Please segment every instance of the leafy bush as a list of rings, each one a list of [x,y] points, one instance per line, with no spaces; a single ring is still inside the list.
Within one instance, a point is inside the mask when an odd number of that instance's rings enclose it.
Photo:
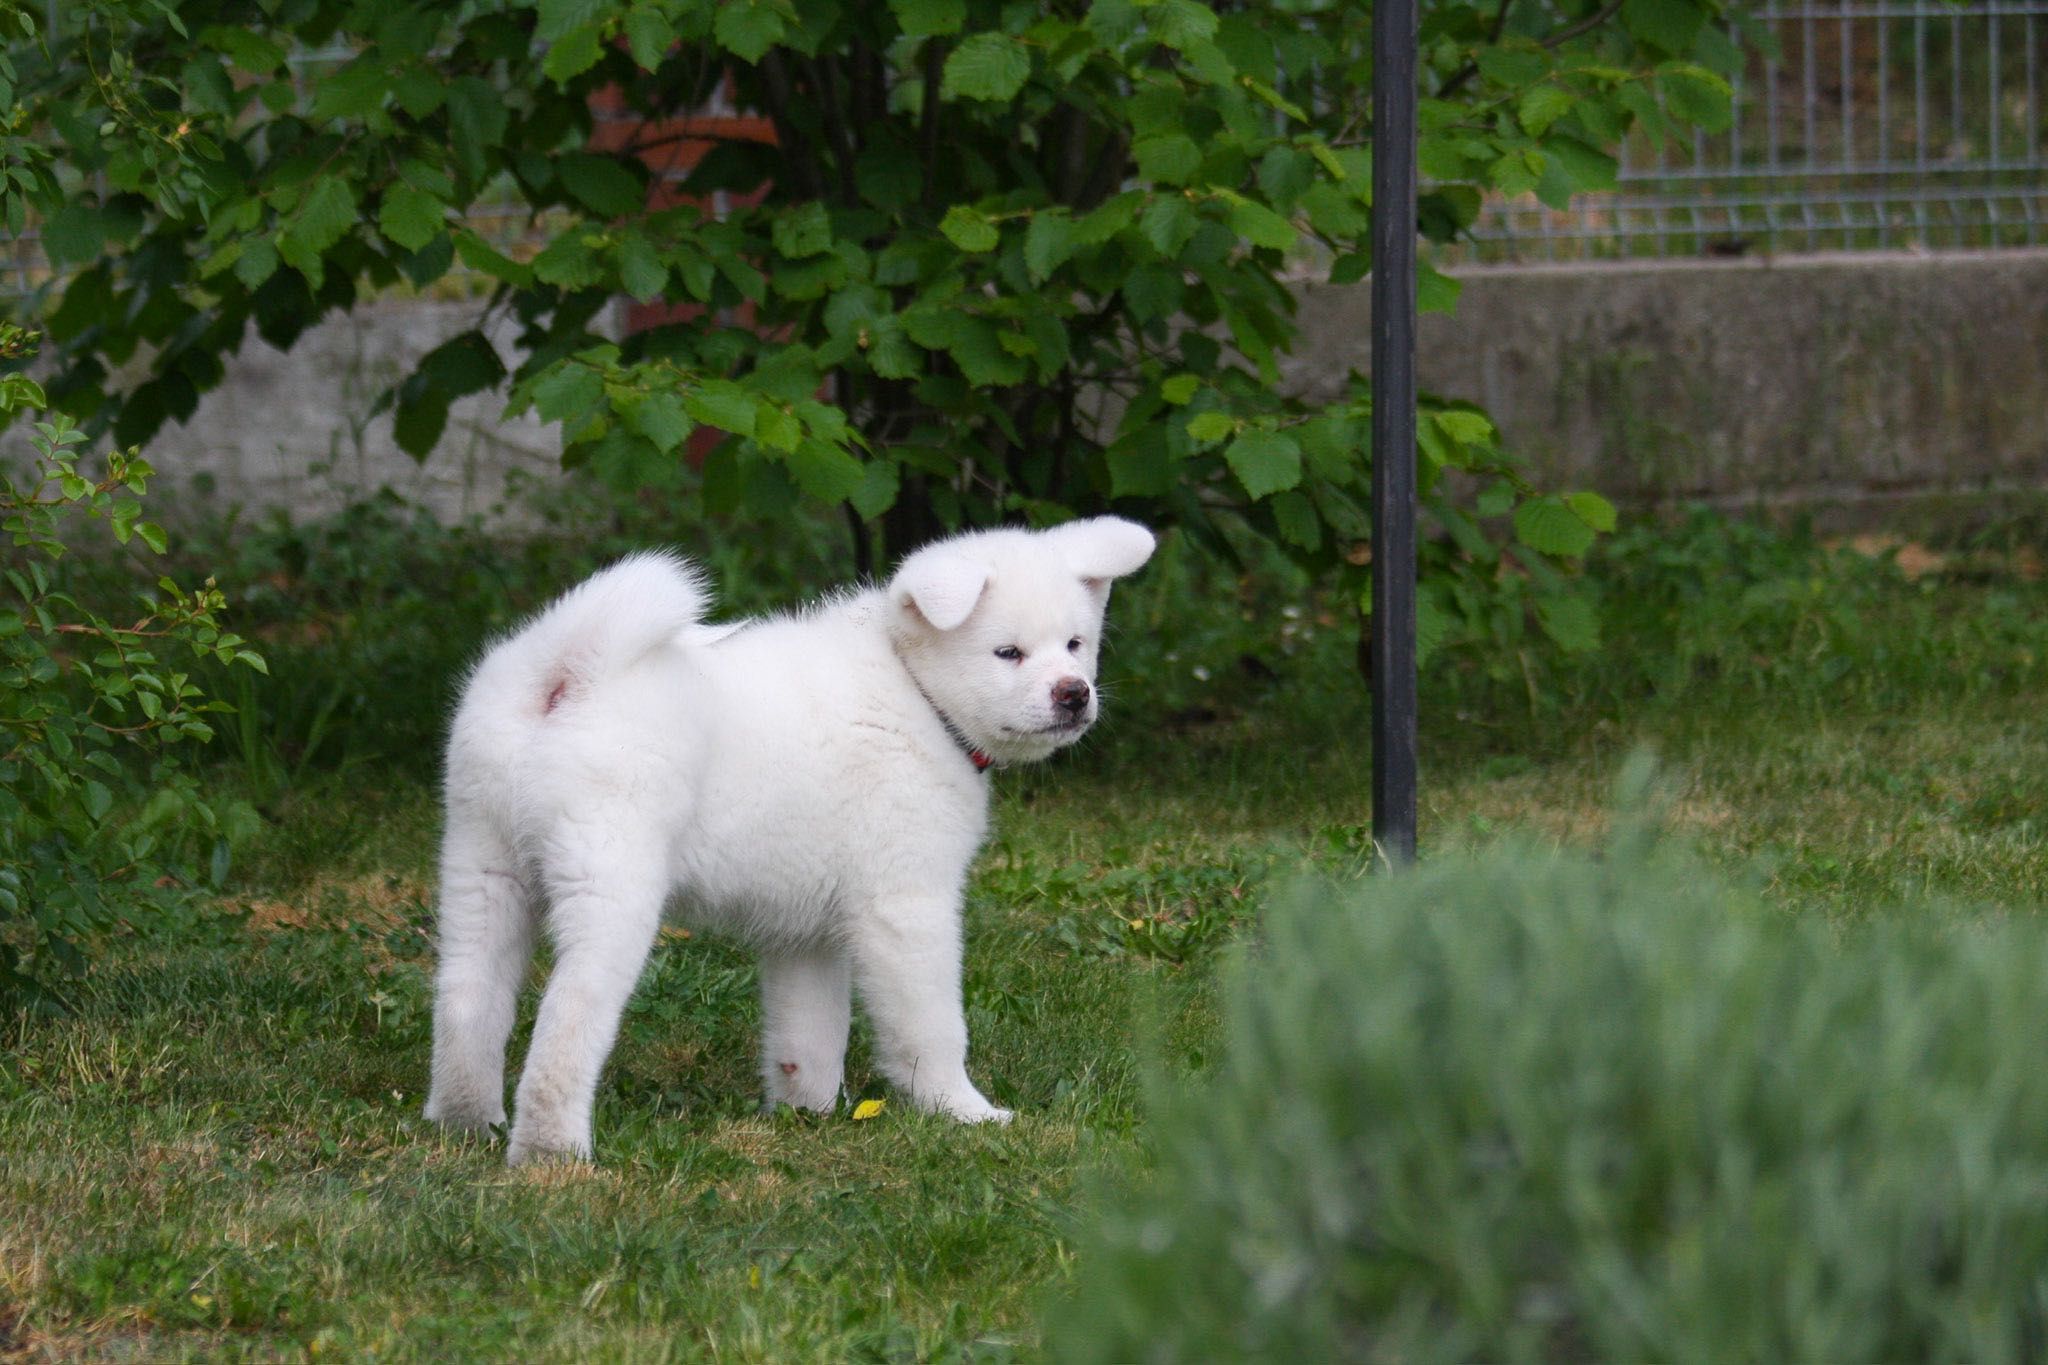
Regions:
[[[1138,1193],[1119,1194],[1079,1250],[1077,1302],[1060,1306],[1049,1327],[1056,1357],[1072,1360],[2009,1360],[2038,1358],[2048,1319],[2048,1075],[2040,1063],[2048,1004],[2048,932],[2034,919],[1942,932],[1925,923],[1881,919],[1846,932],[1771,911],[1680,858],[1625,837],[1598,856],[1511,848],[1347,886],[1309,886],[1273,911],[1264,941],[1227,987],[1225,1061],[1194,1091],[1157,1100],[1157,1176]]]
[[[432,350],[386,395],[399,445],[423,458],[442,440],[453,400],[494,389],[563,429],[564,459],[628,488],[681,488],[715,513],[781,518],[806,501],[846,519],[862,557],[898,554],[943,528],[1117,507],[1212,538],[1259,536],[1361,591],[1366,581],[1369,399],[1358,382],[1307,402],[1284,395],[1280,361],[1296,343],[1294,281],[1357,282],[1369,268],[1371,8],[1361,5],[1110,0],[1082,7],[923,0],[864,5],[656,0],[508,0],[507,4],[76,0],[41,34],[33,5],[0,0],[27,42],[5,82],[32,137],[0,138],[0,214],[18,226],[35,214],[53,261],[78,268],[47,315],[65,361],[53,390],[73,413],[135,441],[190,413],[251,329],[287,348],[323,316],[382,290],[439,288],[461,266],[480,322]],[[1551,206],[1614,187],[1620,142],[1725,126],[1737,54],[1724,37],[1724,1],[1430,0],[1420,18],[1420,233],[1444,243],[1471,227],[1485,194],[1536,195]],[[1591,645],[1591,622],[1566,582],[1573,563],[1614,520],[1604,499],[1532,488],[1471,404],[1426,395],[1417,448],[1424,500],[1453,535],[1500,536],[1476,562],[1445,555],[1427,567],[1463,586],[1426,599],[1426,640],[1459,644],[1513,615],[1568,649]],[[622,294],[658,311],[657,326],[612,338],[598,318]],[[519,355],[503,356],[481,322],[490,313],[517,318]],[[1425,266],[1421,306],[1450,309],[1457,286]],[[148,377],[122,391],[108,377],[146,342]],[[535,240],[511,244],[478,229],[508,216],[532,223]],[[1473,489],[1484,535],[1451,493]],[[693,118],[718,105],[760,117]],[[684,456],[710,445],[700,481]]]
[[[226,602],[211,580],[189,593],[164,576],[142,594],[133,623],[119,626],[68,591],[58,564],[95,522],[118,544],[165,550],[163,530],[140,517],[151,466],[132,453],[110,455],[103,475],[82,474],[76,448],[85,437],[60,414],[34,428],[34,458],[24,476],[0,465],[0,533],[14,548],[0,591],[0,1007],[56,1005],[61,978],[83,970],[91,936],[170,908],[199,877],[187,867],[198,855],[211,882],[224,877],[231,843],[254,819],[246,807],[210,805],[178,757],[178,745],[212,737],[209,714],[226,708],[207,699],[190,670],[202,661],[260,671],[264,661],[216,619]],[[0,377],[0,415],[44,404],[38,384],[18,373]],[[0,323],[0,354],[25,355],[29,340],[20,330]]]

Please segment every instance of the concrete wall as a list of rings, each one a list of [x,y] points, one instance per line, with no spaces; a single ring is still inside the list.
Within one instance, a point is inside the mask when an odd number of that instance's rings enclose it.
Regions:
[[[1903,515],[1963,516],[2017,492],[2048,492],[2048,250],[1929,255],[1871,254],[1661,264],[1468,269],[1457,315],[1424,319],[1417,370],[1423,388],[1483,402],[1544,482],[1592,487],[1635,502],[1684,498],[1811,507],[1835,523],[1872,523]],[[1366,368],[1369,290],[1361,286],[1305,288],[1300,316],[1304,334],[1289,382],[1310,393],[1333,390],[1348,368]]]
[[[560,477],[560,429],[529,414],[507,420],[503,391],[472,396],[453,405],[442,443],[421,463],[396,446],[390,412],[374,412],[380,395],[410,374],[420,357],[444,340],[479,325],[483,301],[388,300],[328,319],[310,330],[286,353],[250,334],[219,387],[205,395],[189,422],[168,425],[145,446],[172,516],[199,498],[217,507],[282,508],[306,517],[328,512],[381,487],[391,487],[448,520],[496,516],[510,486]],[[508,366],[515,361],[515,325],[501,319],[485,329]]]
[[[1458,314],[1425,318],[1419,367],[1424,387],[1484,402],[1543,484],[1593,487],[1631,501],[1689,498],[1817,506],[1834,523],[1875,523],[1933,501],[1967,512],[1985,499],[2048,490],[2048,250],[1931,256],[1877,255],[1623,266],[1466,269]],[[383,304],[325,323],[286,356],[253,339],[188,424],[163,431],[148,451],[173,488],[204,475],[216,500],[317,512],[385,482],[448,516],[490,513],[513,470],[546,479],[557,467],[559,430],[531,419],[501,420],[502,395],[460,403],[443,445],[423,467],[394,447],[388,415],[371,416],[375,397],[435,343],[475,323],[479,303],[415,302]],[[1331,391],[1367,361],[1367,286],[1302,288],[1303,345],[1290,365],[1288,383],[1309,394]]]

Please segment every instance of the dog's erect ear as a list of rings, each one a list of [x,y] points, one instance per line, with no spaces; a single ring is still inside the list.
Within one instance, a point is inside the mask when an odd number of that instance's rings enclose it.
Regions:
[[[899,608],[913,607],[935,630],[953,631],[968,618],[989,581],[988,567],[941,545],[912,554],[899,569],[891,585],[891,597]]]
[[[1141,525],[1119,517],[1103,516],[1063,524],[1044,533],[1081,577],[1088,580],[1106,580],[1128,575],[1142,566],[1153,553],[1156,543],[1153,533]]]

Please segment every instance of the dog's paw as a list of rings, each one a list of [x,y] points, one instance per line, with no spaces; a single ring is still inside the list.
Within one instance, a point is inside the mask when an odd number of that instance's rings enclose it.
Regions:
[[[985,1123],[1008,1124],[1014,1117],[1014,1111],[996,1106],[979,1093],[971,1091],[962,1095],[936,1097],[929,1102],[927,1107],[959,1122],[976,1124]]]
[[[506,1162],[509,1167],[562,1163],[589,1163],[592,1159],[592,1147],[588,1140],[578,1141],[562,1138],[540,1138],[515,1128],[507,1145]]]
[[[484,1133],[494,1129],[504,1129],[506,1116],[501,1105],[494,1113],[483,1106],[461,1105],[430,1098],[424,1107],[422,1118],[454,1133]]]

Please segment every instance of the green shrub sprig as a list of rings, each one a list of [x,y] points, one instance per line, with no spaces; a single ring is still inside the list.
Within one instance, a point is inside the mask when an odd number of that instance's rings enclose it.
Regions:
[[[218,622],[226,601],[212,579],[190,592],[162,576],[121,625],[69,590],[59,563],[84,536],[96,534],[161,555],[167,546],[163,530],[142,518],[142,500],[153,469],[133,451],[112,453],[98,476],[81,470],[82,433],[61,414],[35,424],[26,472],[0,466],[0,533],[11,548],[0,585],[0,1006],[52,1007],[61,1002],[60,983],[84,970],[93,937],[168,908],[194,884],[187,855],[203,849],[208,881],[224,876],[230,845],[254,818],[245,806],[210,804],[178,757],[181,744],[212,738],[210,714],[227,708],[207,698],[190,671],[199,659],[262,671],[263,658]],[[0,418],[45,405],[40,385],[20,372],[0,376]],[[0,358],[18,360],[28,353],[32,339],[18,328],[0,324]]]

